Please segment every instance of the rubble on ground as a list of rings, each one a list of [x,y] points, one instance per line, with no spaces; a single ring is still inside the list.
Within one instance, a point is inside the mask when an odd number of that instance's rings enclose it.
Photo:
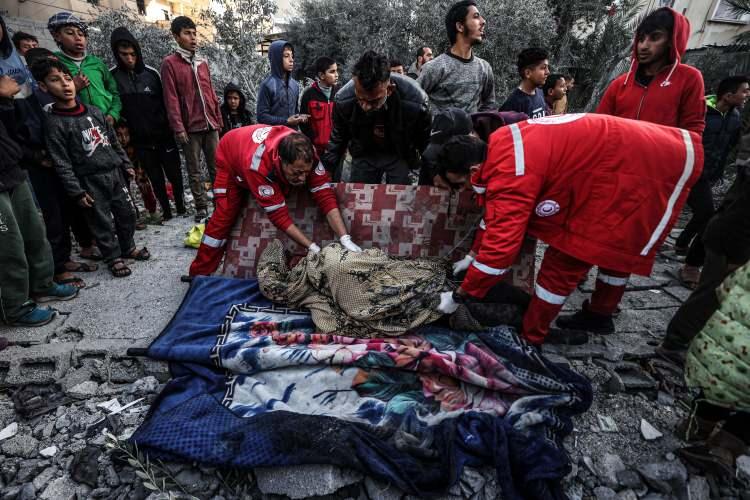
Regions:
[[[45,346],[12,351],[25,353],[23,359],[0,359],[0,500],[63,499],[160,499],[193,498],[224,500],[245,498],[278,500],[314,497],[330,499],[412,499],[393,487],[355,471],[324,465],[258,469],[254,471],[224,470],[192,464],[148,463],[124,443],[143,421],[150,406],[169,378],[166,366],[147,359],[128,357],[124,351],[134,343],[118,326],[110,337],[91,338],[89,318],[63,320],[45,334]],[[655,358],[653,350],[663,335],[667,322],[687,294],[663,273],[676,265],[674,261],[660,256],[653,278],[635,278],[616,320],[618,334],[593,339],[588,345],[564,348],[545,346],[544,351],[554,363],[563,363],[592,380],[595,395],[591,410],[575,419],[575,428],[565,442],[573,468],[563,484],[571,500],[685,500],[750,500],[750,450],[738,459],[734,477],[718,478],[682,462],[675,452],[685,445],[677,429],[688,413],[690,397],[678,368]],[[191,222],[185,219],[139,232],[151,249],[158,238],[175,242],[173,249],[159,249],[150,265],[156,281],[177,282],[174,270],[158,269],[159,259],[174,261],[185,270],[193,252],[182,251],[180,238]],[[503,495],[492,468],[466,469],[460,481],[440,499],[500,499]],[[173,315],[175,304],[159,305],[153,295],[146,294],[130,305],[133,310],[157,307],[161,324],[154,324],[155,314],[144,314],[132,320],[129,332],[148,328],[148,335],[137,346],[146,346]],[[113,298],[123,294],[123,283],[102,279],[94,293]],[[575,310],[592,286],[594,274],[568,302],[566,310]],[[59,306],[66,311],[80,306],[73,301]],[[176,304],[184,291],[175,291]]]

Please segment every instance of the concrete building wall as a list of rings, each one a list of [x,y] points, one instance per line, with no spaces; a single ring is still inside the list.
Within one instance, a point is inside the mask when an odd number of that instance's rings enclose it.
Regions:
[[[691,21],[691,35],[688,48],[693,49],[699,48],[709,45],[730,45],[736,35],[750,29],[750,17],[746,16],[740,19],[736,18],[731,12],[729,4],[726,0],[648,0],[644,6],[644,10],[648,11],[664,6],[671,7],[684,15]]]

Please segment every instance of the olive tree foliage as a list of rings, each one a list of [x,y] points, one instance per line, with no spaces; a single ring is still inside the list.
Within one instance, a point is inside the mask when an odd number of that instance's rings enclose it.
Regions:
[[[249,110],[254,113],[258,86],[268,71],[267,58],[262,56],[258,50],[262,35],[272,25],[271,17],[276,8],[274,0],[214,0],[214,8],[203,13],[202,19],[193,19],[198,24],[205,22],[215,30],[214,41],[201,41],[198,52],[209,60],[213,86],[220,97],[226,84],[233,83],[239,86],[245,94]],[[105,60],[110,66],[115,64],[110,42],[111,33],[116,27],[126,26],[140,44],[145,64],[158,69],[163,59],[176,49],[177,45],[169,30],[147,22],[133,10],[125,8],[119,10],[103,9],[90,24],[89,37],[89,51]]]

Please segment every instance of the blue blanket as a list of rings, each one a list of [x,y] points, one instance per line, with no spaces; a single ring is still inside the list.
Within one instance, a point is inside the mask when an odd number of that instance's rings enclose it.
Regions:
[[[246,467],[323,463],[356,469],[418,496],[443,493],[459,480],[463,466],[495,466],[504,498],[564,498],[560,482],[571,466],[561,440],[572,431],[572,417],[588,409],[592,396],[591,384],[578,374],[549,362],[520,340],[511,328],[500,327],[481,333],[458,332],[431,325],[399,338],[361,339],[316,333],[310,315],[271,304],[260,295],[255,281],[196,277],[175,317],[148,349],[148,357],[169,361],[173,377],[153,405],[147,418],[131,439],[153,458],[199,462],[219,466]]]

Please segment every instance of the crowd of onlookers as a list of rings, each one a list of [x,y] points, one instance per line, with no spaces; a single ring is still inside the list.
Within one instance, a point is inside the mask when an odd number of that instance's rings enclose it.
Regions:
[[[246,107],[246,97],[238,85],[226,85],[220,102],[212,82],[208,61],[199,53],[197,27],[189,17],[175,17],[170,27],[178,48],[155,69],[145,63],[138,40],[123,26],[111,32],[111,46],[116,64],[111,68],[87,50],[87,24],[69,12],[60,12],[49,18],[48,28],[60,50],[54,52],[38,47],[34,36],[18,32],[11,36],[0,17],[0,301],[3,322],[16,325],[39,325],[51,321],[54,311],[38,303],[74,298],[86,282],[77,274],[96,270],[100,260],[116,278],[131,275],[129,261],[149,259],[149,250],[135,247],[133,234],[140,222],[129,189],[134,179],[150,215],[165,220],[187,214],[180,153],[184,156],[196,222],[209,217],[219,141],[228,131],[255,123],[287,126],[307,135],[322,166],[334,180],[342,180],[343,162],[350,161],[350,173],[343,181],[406,184],[417,175],[420,183],[449,189],[461,187],[444,178],[429,151],[442,139],[434,136],[434,117],[450,109],[464,110],[477,123],[503,123],[509,113],[520,113],[531,119],[568,113],[568,93],[574,88],[575,76],[550,71],[549,54],[542,48],[527,48],[517,55],[519,84],[501,103],[497,98],[492,66],[473,52],[485,40],[487,24],[474,0],[461,0],[450,7],[444,19],[449,48],[436,56],[431,47],[420,47],[411,65],[372,51],[365,52],[352,70],[353,80],[340,87],[338,63],[325,55],[314,62],[314,83],[305,89],[294,78],[294,47],[282,39],[269,47],[270,73],[259,86],[254,116]],[[681,62],[690,32],[687,18],[665,7],[643,18],[635,33],[631,69],[610,83],[595,112],[685,129],[703,136],[705,171],[687,199],[693,216],[674,244],[675,253],[688,255],[678,279],[695,290],[670,323],[659,354],[681,364],[690,343],[719,305],[715,289],[750,256],[748,178],[741,165],[729,194],[717,209],[711,187],[722,178],[728,157],[741,136],[740,110],[750,94],[750,82],[744,75],[724,78],[713,95],[706,96],[701,72]],[[605,333],[613,331],[613,311],[600,312],[587,303],[563,326]],[[72,259],[73,237],[80,248],[80,260]]]

